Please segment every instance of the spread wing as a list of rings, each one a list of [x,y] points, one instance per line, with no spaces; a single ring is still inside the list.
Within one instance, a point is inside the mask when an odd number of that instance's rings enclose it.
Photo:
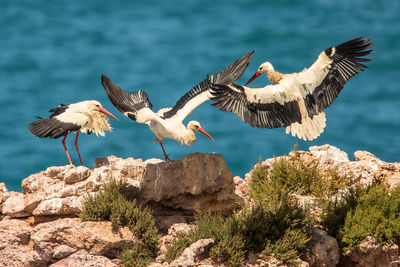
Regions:
[[[331,61],[328,67],[329,69],[319,84],[305,96],[305,103],[310,117],[319,113],[330,105],[336,98],[348,80],[366,68],[368,67],[361,62],[369,62],[371,60],[363,57],[370,54],[374,51],[372,50],[366,50],[374,45],[370,42],[370,38],[359,37],[348,41],[337,46],[328,48],[323,52]]]
[[[141,90],[133,92],[129,94],[111,81],[107,76],[103,75],[101,77],[103,86],[110,100],[115,107],[123,114],[131,119],[140,123],[144,123],[148,120],[156,116],[152,110],[152,105],[149,100],[146,92]]]
[[[246,69],[252,58],[254,51],[253,52],[245,54],[241,59],[237,60],[233,63],[223,70],[217,73],[211,75],[195,86],[188,92],[179,99],[176,103],[174,107],[167,112],[165,112],[163,116],[165,119],[177,116],[178,119],[182,121],[197,107],[201,104],[208,100],[210,96],[208,91],[211,83],[225,84],[229,84],[234,82],[239,79]]]
[[[301,122],[301,115],[298,103],[294,98],[284,98],[281,93],[283,89],[280,85],[270,85],[265,88],[250,88],[234,84],[230,85],[212,84],[211,87],[210,92],[212,96],[211,99],[215,102],[211,105],[218,107],[223,111],[228,111],[237,115],[240,119],[254,127],[269,128],[277,128],[287,126],[294,122]]]

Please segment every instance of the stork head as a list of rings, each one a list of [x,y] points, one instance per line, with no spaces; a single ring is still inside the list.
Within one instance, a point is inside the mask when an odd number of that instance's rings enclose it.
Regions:
[[[209,138],[213,141],[215,140],[201,127],[201,126],[199,122],[195,121],[190,121],[187,126],[188,129],[194,132],[195,130],[196,132],[196,130],[200,132]]]
[[[245,85],[245,86],[252,82],[255,79],[262,74],[271,71],[273,72],[274,70],[274,68],[270,62],[263,62],[259,67],[257,71],[249,80]]]
[[[104,108],[102,106],[99,101],[93,100],[88,100],[83,102],[86,109],[90,112],[95,111],[100,112],[109,116],[115,119],[115,120],[119,120],[116,117]]]

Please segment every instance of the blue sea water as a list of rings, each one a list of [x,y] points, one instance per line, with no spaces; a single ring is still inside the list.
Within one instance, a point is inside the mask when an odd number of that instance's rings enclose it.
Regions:
[[[193,152],[214,152],[222,154],[234,175],[244,176],[258,160],[288,153],[297,141],[300,149],[328,143],[346,151],[352,159],[355,150],[367,150],[386,161],[394,162],[400,160],[400,2],[386,0],[354,0],[270,1],[250,0],[228,1],[224,0],[182,1],[129,1],[125,0],[103,1],[88,1],[0,0],[0,182],[5,182],[8,189],[20,191],[21,180],[52,165],[66,165],[67,161],[60,139],[40,139],[30,133],[26,126],[38,116],[47,116],[51,107],[94,98],[121,120],[111,122],[115,130],[102,139],[92,135],[79,135],[80,151],[86,166],[92,167],[95,159],[113,154],[120,157],[150,158],[163,156],[159,145],[153,143],[154,134],[144,125],[138,124],[120,114],[109,101],[100,82],[100,74],[105,74],[127,91],[146,90],[155,109],[173,106],[180,97],[209,74],[219,71],[245,53],[255,49],[253,60],[239,83],[243,84],[256,70],[260,63],[270,60],[278,71],[285,73],[296,72],[312,64],[322,50],[358,36],[370,36],[375,43],[368,69],[350,80],[333,104],[326,110],[327,126],[323,134],[315,141],[305,142],[285,134],[283,129],[257,129],[245,124],[233,114],[219,111],[207,102],[194,111],[185,121],[196,120],[215,138],[215,143],[201,135],[192,147],[183,146],[172,140],[165,140],[164,145],[171,158],[176,159]],[[66,141],[74,164],[79,164],[71,135]],[[267,84],[267,77],[259,77],[251,86],[258,87]]]

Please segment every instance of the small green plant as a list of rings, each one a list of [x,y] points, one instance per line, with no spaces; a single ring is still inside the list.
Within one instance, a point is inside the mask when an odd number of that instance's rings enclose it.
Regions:
[[[343,227],[340,231],[341,242],[345,245],[344,249],[355,249],[363,239],[368,236],[375,236],[381,244],[385,245],[391,243],[396,239],[400,237],[400,189],[396,188],[390,192],[386,189],[384,185],[378,185],[366,189],[358,198],[357,205],[354,209],[348,211]]]
[[[190,231],[187,235],[182,235],[175,239],[173,243],[168,248],[165,260],[170,262],[182,253],[184,249],[194,242],[200,239],[213,238],[215,242],[215,246],[211,249],[210,254],[213,258],[228,261],[231,266],[240,266],[244,259],[245,253],[244,244],[241,236],[233,232],[230,227],[230,219],[227,220],[220,215],[203,214],[196,216],[196,227]]]
[[[137,192],[128,188],[124,182],[117,182],[113,181],[108,184],[100,191],[95,195],[87,198],[84,203],[84,211],[80,214],[80,218],[84,221],[91,220],[95,221],[106,220],[111,221],[114,228],[122,226],[127,226],[134,234],[138,238],[139,242],[126,247],[120,256],[124,266],[146,266],[151,260],[155,258],[159,247],[159,237],[157,227],[156,229],[154,218],[148,208],[137,205],[136,200]]]
[[[299,251],[303,251],[307,244],[310,239],[309,235],[306,233],[305,229],[299,228],[288,228],[285,232],[283,236],[274,243],[268,241],[263,252],[264,255],[275,255],[275,257],[279,259],[283,262],[289,264],[293,264],[295,259],[299,256]]]
[[[343,253],[350,249],[354,249],[368,236],[375,236],[382,245],[390,244],[400,237],[400,189],[397,188],[390,191],[383,185],[378,184],[362,189],[358,188],[350,192],[350,194],[340,201],[336,201],[328,203],[322,208],[323,214],[321,224],[327,229],[329,234],[337,238]]]
[[[265,202],[265,198],[270,196],[271,193],[276,195],[279,199],[282,195],[288,192],[303,195],[312,195],[316,197],[330,196],[349,184],[349,180],[347,177],[343,178],[340,178],[336,169],[330,169],[327,173],[323,172],[318,168],[316,163],[307,166],[301,158],[300,153],[294,150],[291,155],[286,158],[275,159],[270,170],[268,167],[264,166],[259,162],[253,170],[252,183],[250,194],[253,200],[260,203]]]

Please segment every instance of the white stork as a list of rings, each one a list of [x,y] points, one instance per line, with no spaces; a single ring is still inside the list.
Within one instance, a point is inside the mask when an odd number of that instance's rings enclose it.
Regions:
[[[249,80],[246,85],[263,73],[267,73],[270,81],[276,85],[268,85],[262,88],[251,88],[234,84],[228,85],[212,84],[210,90],[214,106],[220,107],[220,110],[233,112],[245,122],[254,127],[269,128],[286,127],[286,133],[304,140],[312,140],[318,137],[323,131],[326,125],[326,120],[324,110],[332,103],[349,79],[368,66],[361,63],[371,60],[363,57],[373,52],[373,50],[367,50],[373,45],[368,38],[359,37],[333,47],[329,47],[319,54],[318,59],[308,68],[298,73],[284,74],[275,71],[271,63],[267,62],[261,64],[258,70]]]
[[[76,131],[75,146],[82,166],[83,164],[78,147],[78,142],[79,132],[90,134],[93,132],[98,136],[99,135],[104,136],[106,130],[111,132],[112,129],[105,114],[117,120],[117,118],[104,108],[102,106],[98,101],[92,100],[88,100],[80,102],[66,105],[61,104],[59,107],[48,110],[52,113],[48,119],[41,118],[37,121],[30,124],[29,129],[33,134],[41,138],[49,137],[52,138],[59,138],[60,136],[64,136],[62,143],[71,166],[72,164],[68,151],[65,145],[65,141],[69,133],[73,131]]]
[[[115,84],[111,82],[109,78],[102,74],[102,84],[106,91],[109,98],[116,108],[126,116],[139,123],[147,124],[152,132],[156,135],[155,142],[160,144],[166,161],[170,160],[164,149],[162,142],[163,137],[173,139],[184,145],[192,145],[196,140],[196,130],[205,135],[212,140],[214,140],[201,126],[199,122],[195,121],[190,121],[185,127],[182,122],[195,108],[209,99],[210,95],[208,90],[211,83],[229,84],[235,82],[243,73],[247,67],[253,55],[253,52],[245,55],[240,59],[236,61],[220,72],[209,76],[201,82],[192,88],[192,89],[179,99],[173,108],[165,108],[161,109],[156,113],[152,111],[152,106],[145,91],[139,90],[129,94]]]

